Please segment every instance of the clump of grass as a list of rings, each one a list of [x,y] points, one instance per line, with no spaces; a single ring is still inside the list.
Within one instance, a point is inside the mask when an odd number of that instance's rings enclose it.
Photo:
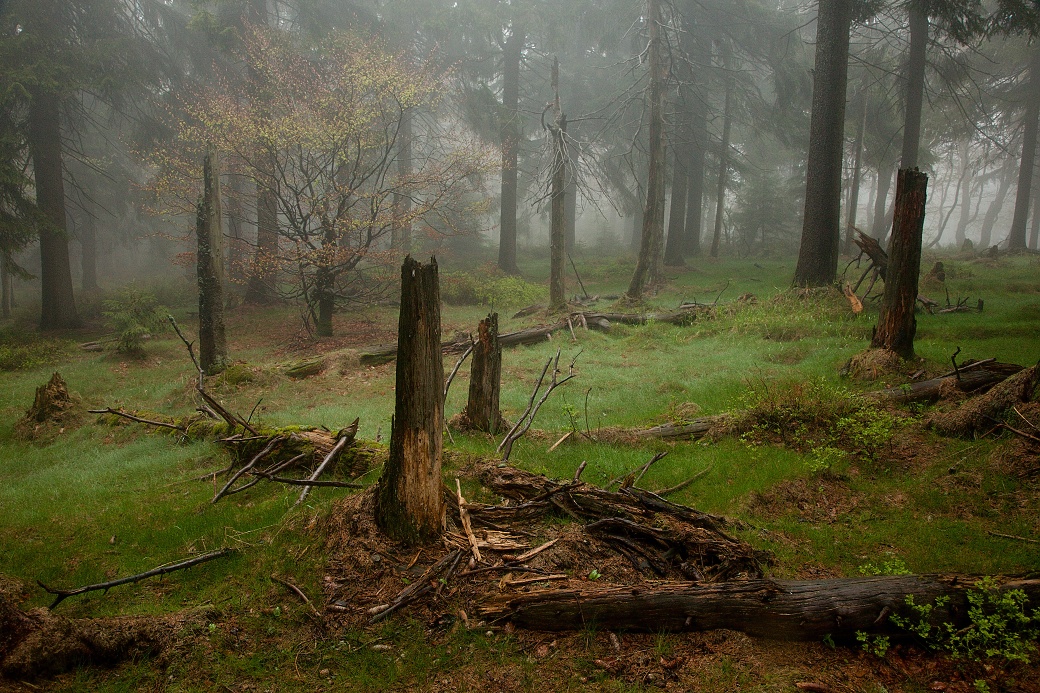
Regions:
[[[507,275],[492,267],[485,266],[471,272],[458,271],[441,275],[440,285],[441,297],[447,303],[453,305],[483,305],[495,308],[515,308],[533,304],[547,297],[544,287],[528,282],[519,277]]]
[[[733,428],[744,440],[756,443],[778,443],[799,451],[817,453],[816,457],[843,457],[842,452],[873,459],[892,438],[900,420],[893,413],[878,406],[875,402],[817,380],[780,383],[762,383],[745,398],[746,409],[734,419]]]
[[[8,371],[25,370],[53,363],[59,360],[68,352],[72,345],[68,340],[46,337],[30,332],[22,332],[6,331],[0,335],[0,371]]]

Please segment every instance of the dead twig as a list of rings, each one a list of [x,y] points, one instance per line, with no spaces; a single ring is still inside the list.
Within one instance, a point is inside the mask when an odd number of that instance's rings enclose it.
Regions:
[[[458,360],[445,382],[443,395],[445,400],[446,400],[449,389],[455,376],[464,362],[473,352],[475,345],[472,341],[470,345]]]
[[[93,584],[67,590],[52,588],[39,581],[36,582],[48,593],[57,595],[49,608],[53,610],[58,605],[66,598],[89,592],[102,590],[106,592],[113,587],[141,581],[148,578],[173,572],[229,555],[236,550],[232,548],[221,548],[183,561],[158,567],[142,573],[106,582]]]
[[[288,581],[277,577],[273,573],[270,577],[271,580],[283,586],[303,601],[309,608],[312,614],[320,617],[320,615],[310,599],[306,595],[299,587]]]
[[[182,432],[186,431],[186,427],[174,424],[150,420],[126,413],[120,410],[116,410],[109,407],[101,410],[88,410],[89,413],[98,414],[110,414],[125,418],[129,420],[154,426],[168,428]]]
[[[561,351],[558,350],[555,358],[550,358],[545,366],[533,392],[527,409],[498,447],[498,451],[503,451],[502,461],[508,461],[513,444],[529,430],[535,419],[539,410],[554,390],[576,376],[573,372],[574,365],[581,351],[576,354],[569,365],[569,373],[563,380],[558,380]],[[535,400],[550,366],[553,371],[551,379],[542,396],[535,405]]]
[[[655,492],[659,496],[665,496],[682,490],[688,487],[712,470],[714,465],[710,465],[710,466],[699,472],[693,476],[678,484]]]
[[[278,443],[284,440],[284,436],[275,436],[269,440],[268,444],[255,456],[245,465],[237,471],[215,495],[211,501],[211,505],[217,503],[223,496],[228,495],[230,487],[242,476],[248,472],[264,457],[271,452]]]
[[[993,536],[1019,541],[1034,544],[1040,544],[1040,540],[1032,539],[1015,535],[1006,534],[992,531],[987,531],[988,534]]]
[[[354,441],[359,425],[359,418],[356,418],[349,426],[339,432],[338,439],[332,450],[328,453],[322,462],[308,479],[308,482],[313,482],[317,480],[329,464],[336,459],[340,452]],[[301,504],[306,498],[311,488],[317,484],[311,483],[305,484],[294,506]]]

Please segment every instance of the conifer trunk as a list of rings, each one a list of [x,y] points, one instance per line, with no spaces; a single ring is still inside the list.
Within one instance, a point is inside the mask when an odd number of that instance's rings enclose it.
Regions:
[[[502,157],[500,235],[498,267],[504,272],[517,273],[517,199],[518,177],[518,154],[520,146],[519,79],[520,63],[526,36],[514,21],[503,49],[503,89],[502,102],[504,118],[501,129],[501,143]]]
[[[66,329],[79,326],[80,322],[75,305],[67,232],[60,119],[60,99],[57,94],[38,88],[32,91],[29,137],[30,147],[35,179],[37,204],[48,222],[40,232],[41,277],[41,329]]]
[[[1030,81],[1024,118],[1024,130],[1015,208],[1008,238],[1008,249],[1013,250],[1025,250],[1027,245],[1026,231],[1030,205],[1030,195],[1032,191],[1040,117],[1040,49],[1034,47],[1030,65]]]
[[[550,271],[550,290],[549,309],[553,311],[565,309],[566,303],[564,274],[566,247],[565,229],[566,166],[566,118],[561,109],[559,93],[559,67],[558,60],[554,58],[552,70],[552,87],[554,91],[554,103],[551,109],[553,121],[547,124],[553,149],[553,157],[551,173]]]
[[[220,373],[226,368],[228,355],[225,334],[223,280],[223,242],[219,168],[216,154],[208,151],[204,159],[203,171],[204,183],[203,196],[197,207],[197,271],[199,295],[199,343],[200,367],[209,375]]]
[[[376,505],[376,522],[389,536],[404,543],[415,544],[435,539],[443,530],[444,515],[442,495],[441,462],[443,426],[443,364],[440,346],[440,302],[436,259],[424,266],[408,256],[403,262],[401,280],[401,303],[399,320],[395,414],[392,424],[389,457],[378,485]]]
[[[917,297],[928,176],[916,169],[902,169],[898,172],[895,212],[892,237],[888,249],[889,262],[885,278],[885,285],[881,309],[876,330],[871,343],[872,347],[892,350],[905,359],[911,359],[915,356],[913,344],[916,331],[915,306]]]
[[[852,14],[851,0],[821,0],[819,10],[805,196],[803,227],[794,283],[799,286],[823,286],[833,284],[836,275],[841,235],[841,221],[840,217],[842,168],[844,148],[844,124],[849,46],[849,32]]]

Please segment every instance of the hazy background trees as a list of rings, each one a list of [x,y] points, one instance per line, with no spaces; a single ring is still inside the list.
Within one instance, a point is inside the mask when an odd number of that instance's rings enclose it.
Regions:
[[[548,271],[552,157],[538,117],[555,101],[551,65],[558,63],[560,110],[567,115],[563,208],[566,253],[573,262],[600,253],[628,258],[636,270],[624,278],[634,299],[655,287],[671,268],[724,256],[802,256],[816,270],[794,276],[798,284],[830,283],[853,226],[884,240],[891,224],[892,182],[898,165],[916,165],[930,175],[925,244],[1035,247],[1033,176],[1040,99],[1036,7],[1024,1],[910,0],[871,3],[823,0],[822,11],[840,10],[837,22],[816,22],[817,6],[759,0],[738,3],[500,0],[359,2],[255,0],[9,0],[0,14],[0,282],[5,316],[19,295],[38,303],[41,327],[65,329],[80,324],[79,302],[134,278],[183,275],[205,146],[222,149],[226,256],[234,293],[254,302],[295,301],[311,331],[329,335],[334,311],[375,299],[396,278],[384,269],[407,251],[438,251],[446,268],[491,262],[504,272],[544,277]],[[826,166],[812,153],[828,140]],[[829,44],[848,47],[826,58]]]

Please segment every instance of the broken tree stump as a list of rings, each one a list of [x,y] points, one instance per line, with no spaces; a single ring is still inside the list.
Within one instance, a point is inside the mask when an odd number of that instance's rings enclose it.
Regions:
[[[392,538],[410,544],[422,543],[441,535],[444,519],[441,471],[442,437],[444,428],[443,407],[444,376],[440,342],[440,300],[436,259],[423,266],[408,255],[402,265],[401,307],[399,316],[395,414],[392,424],[389,456],[378,484],[375,513],[378,526]]]
[[[934,413],[926,420],[926,426],[941,434],[949,436],[970,436],[989,428],[998,423],[1006,411],[1017,404],[1031,400],[1040,380],[1040,370],[1036,365],[1028,369],[1025,369],[994,386],[986,393],[970,399],[952,411]]]
[[[498,313],[492,313],[479,323],[477,338],[473,347],[470,382],[467,405],[455,424],[464,429],[471,429],[496,434],[506,427],[500,411],[500,400],[502,353],[498,332]]]
[[[905,359],[912,359],[914,355],[913,343],[916,331],[915,305],[917,301],[928,176],[915,168],[898,171],[895,218],[888,256],[889,260],[881,309],[876,329],[870,347],[892,350]]]
[[[649,632],[684,632],[720,629],[737,630],[756,637],[784,640],[821,640],[827,635],[837,640],[852,640],[856,632],[887,633],[899,632],[886,617],[904,607],[907,596],[912,594],[917,604],[931,604],[938,596],[950,597],[947,605],[934,607],[933,617],[962,626],[967,622],[967,594],[977,579],[958,575],[904,575],[830,579],[815,581],[740,580],[710,584],[680,583],[588,589],[543,590],[491,599],[480,608],[481,618],[500,623],[506,621],[523,628],[548,631],[579,630],[593,625],[606,630],[627,630]],[[1040,597],[1040,580],[1014,580],[1005,582],[999,589],[1022,589],[1034,604]]]

